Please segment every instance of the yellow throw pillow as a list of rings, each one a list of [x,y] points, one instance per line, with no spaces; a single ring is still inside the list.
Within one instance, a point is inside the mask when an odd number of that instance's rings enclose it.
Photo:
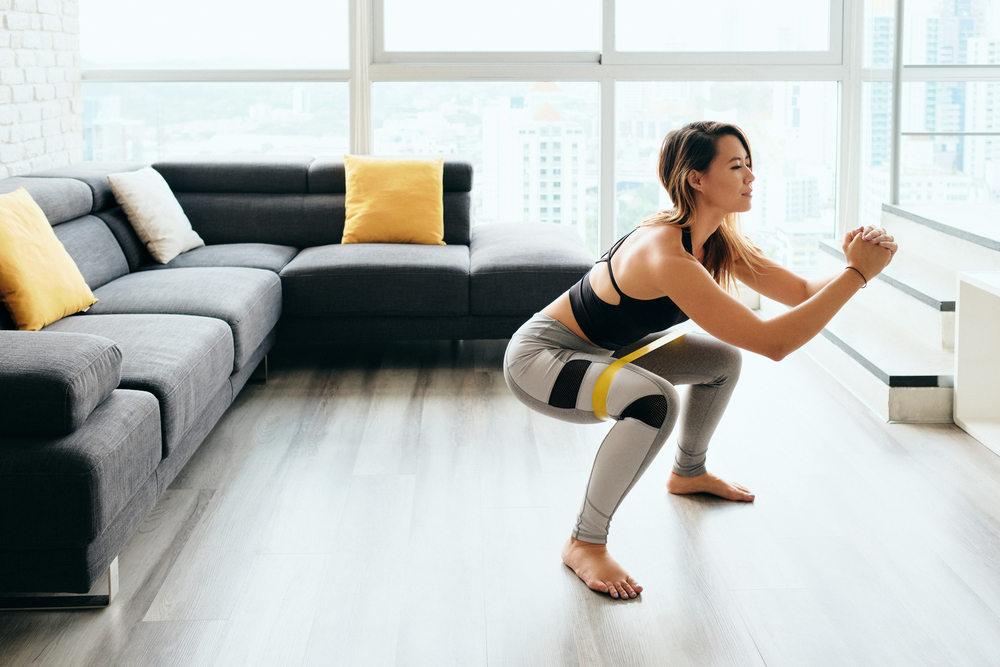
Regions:
[[[11,193],[0,196],[0,296],[10,313],[18,329],[35,331],[64,317],[87,309],[97,301],[75,263],[55,234],[43,211],[23,187]]]
[[[443,238],[443,158],[431,159],[388,159],[345,155],[344,160],[346,177],[345,226],[342,243],[404,243],[445,245]]]

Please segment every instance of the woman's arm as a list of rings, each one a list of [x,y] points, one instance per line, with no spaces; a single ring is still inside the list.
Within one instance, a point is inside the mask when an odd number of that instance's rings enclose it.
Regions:
[[[813,294],[787,312],[768,320],[762,320],[752,311],[719,287],[704,268],[695,261],[672,258],[670,270],[657,272],[659,276],[670,276],[662,281],[661,288],[689,317],[713,336],[732,345],[778,360],[800,347],[820,332],[833,317],[864,284],[857,272],[845,270],[828,281]],[[887,265],[892,255],[888,249],[865,240],[861,234],[855,234],[845,248],[848,264],[862,272],[866,279],[871,279]]]
[[[755,271],[748,266],[742,260],[738,261],[734,273],[738,280],[751,289],[764,296],[791,307],[799,305],[816,294],[835,278],[837,274],[821,278],[806,279],[796,274],[770,259],[766,259],[765,266]]]
[[[738,280],[761,295],[791,307],[798,306],[815,295],[837,277],[839,273],[828,276],[807,279],[794,273],[771,259],[765,258],[764,267],[756,271],[741,260],[737,262],[734,273]],[[860,233],[864,239],[888,249],[893,256],[897,248],[893,238],[883,231],[870,226],[857,228],[847,232],[844,239],[844,248]]]

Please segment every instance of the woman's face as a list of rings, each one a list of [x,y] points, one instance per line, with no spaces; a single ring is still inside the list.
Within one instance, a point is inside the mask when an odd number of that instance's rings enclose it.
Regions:
[[[750,169],[749,157],[740,140],[733,135],[724,135],[716,141],[716,154],[708,170],[698,175],[696,190],[699,194],[699,205],[707,205],[714,208],[722,209],[726,212],[745,212],[751,209],[752,183],[756,179]]]

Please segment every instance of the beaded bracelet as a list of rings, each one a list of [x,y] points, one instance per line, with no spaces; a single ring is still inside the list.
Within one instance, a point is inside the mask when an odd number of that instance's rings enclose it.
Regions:
[[[867,287],[867,280],[860,270],[852,266],[848,266],[844,268],[846,269],[845,270],[851,269],[858,273],[859,276],[863,278],[864,284],[862,288],[862,289],[866,287]]]

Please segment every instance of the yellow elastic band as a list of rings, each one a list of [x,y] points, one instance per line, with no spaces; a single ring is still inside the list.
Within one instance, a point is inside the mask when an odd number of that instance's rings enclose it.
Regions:
[[[626,364],[668,343],[683,337],[686,333],[682,331],[667,334],[651,343],[636,350],[620,359],[616,360],[601,373],[596,382],[593,392],[592,400],[594,413],[599,419],[607,421],[612,419],[609,415],[607,409],[607,396],[613,381],[620,369]]]

